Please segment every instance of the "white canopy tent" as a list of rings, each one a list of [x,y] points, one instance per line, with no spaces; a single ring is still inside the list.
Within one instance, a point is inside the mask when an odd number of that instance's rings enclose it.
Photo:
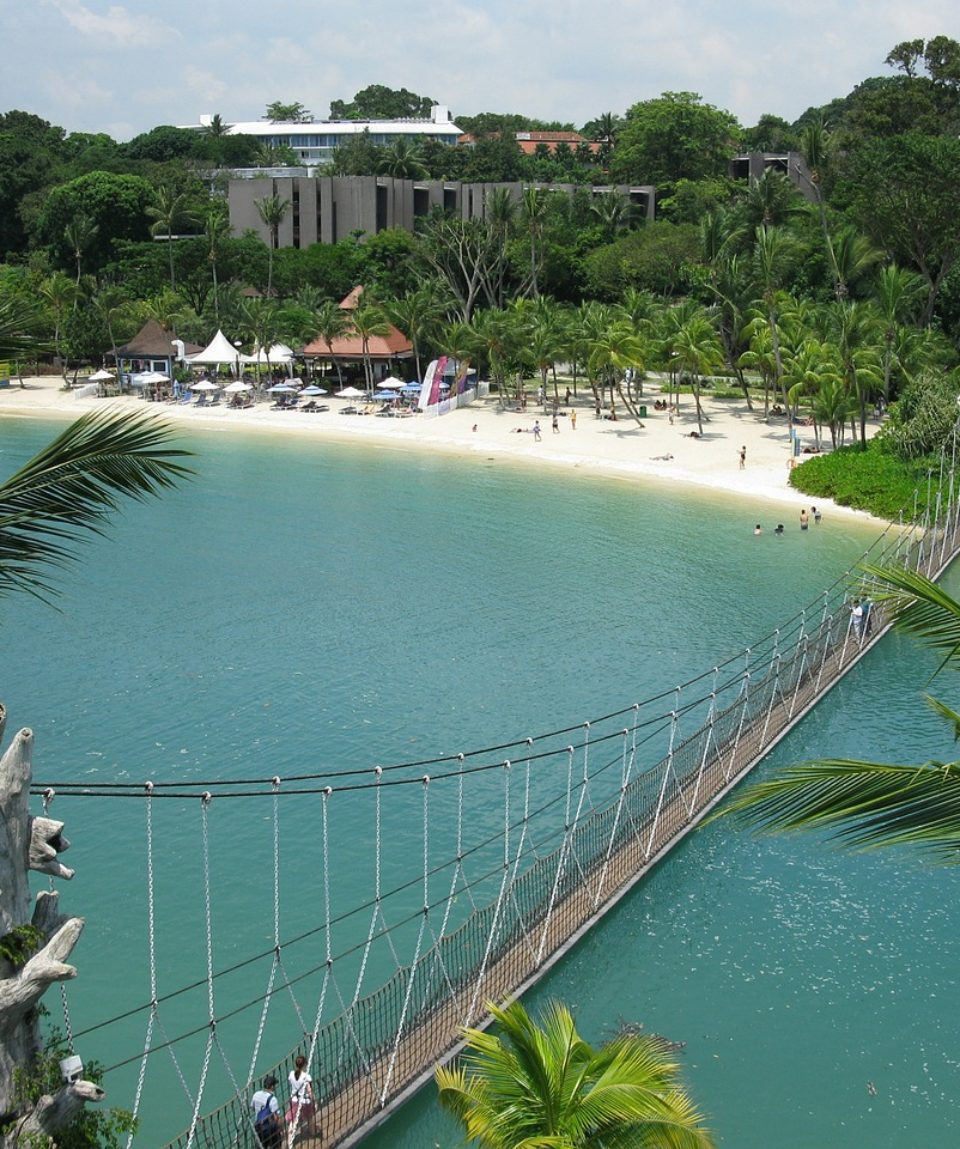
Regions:
[[[191,365],[234,365],[252,362],[251,358],[244,355],[218,330],[214,338],[202,351],[187,357],[187,363]]]
[[[248,357],[244,357],[244,361],[264,365],[268,363],[272,366],[285,365],[290,364],[294,357],[292,349],[282,343],[277,343],[264,350],[256,346],[252,355]]]

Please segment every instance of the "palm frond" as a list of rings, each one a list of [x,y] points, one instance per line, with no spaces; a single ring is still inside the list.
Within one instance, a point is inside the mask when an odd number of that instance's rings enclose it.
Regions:
[[[48,569],[62,567],[75,557],[74,546],[86,533],[101,534],[108,514],[118,507],[122,496],[143,500],[168,488],[192,472],[176,460],[190,456],[190,452],[167,445],[174,432],[170,427],[148,415],[132,416],[124,412],[85,414],[0,485],[0,596],[19,589],[45,600],[56,591],[46,579]]]
[[[774,777],[748,786],[720,815],[735,814],[762,830],[773,832],[806,829],[831,829],[837,842],[860,850],[902,844],[918,845],[943,861],[960,862],[960,763],[930,762],[916,767],[845,759],[830,759],[798,764],[781,771]]]
[[[868,589],[871,598],[887,607],[898,629],[919,638],[926,644],[944,655],[942,666],[952,663],[960,665],[960,603],[937,584],[925,576],[909,569],[862,564],[861,570],[870,581]]]

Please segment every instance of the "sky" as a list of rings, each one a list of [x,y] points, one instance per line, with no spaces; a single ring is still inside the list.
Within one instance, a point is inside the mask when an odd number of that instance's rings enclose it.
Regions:
[[[806,109],[845,95],[865,77],[892,74],[883,61],[897,42],[943,34],[960,40],[960,6],[953,0],[670,0],[658,4],[633,0],[377,0],[163,0],[126,0],[0,0],[0,112],[19,108],[72,131],[103,132],[121,141],[160,124],[194,125],[204,113],[219,113],[226,122],[260,119],[270,101],[301,102],[319,119],[328,116],[331,99],[348,99],[371,83],[407,89],[448,106],[453,113],[508,112],[581,125],[605,112],[623,113],[633,104],[668,91],[693,91],[751,127],[765,111],[793,121]]]

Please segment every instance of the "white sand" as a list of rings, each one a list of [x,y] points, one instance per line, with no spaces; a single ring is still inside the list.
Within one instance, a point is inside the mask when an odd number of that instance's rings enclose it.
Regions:
[[[811,500],[788,486],[789,437],[785,418],[763,420],[762,405],[751,413],[743,400],[703,399],[706,422],[701,440],[688,437],[697,427],[693,396],[682,397],[680,416],[671,424],[667,413],[652,410],[658,384],[648,387],[648,417],[640,429],[632,419],[596,420],[590,390],[573,403],[578,415],[574,431],[568,414],[559,418],[559,434],[551,431],[552,416],[530,404],[524,414],[500,410],[494,398],[440,417],[391,418],[340,414],[347,401],[321,396],[317,402],[329,404],[329,412],[275,411],[265,402],[247,410],[226,410],[222,405],[204,409],[190,405],[146,403],[138,398],[100,399],[63,390],[59,377],[25,379],[26,387],[0,388],[0,416],[71,418],[85,411],[119,407],[152,414],[199,429],[283,432],[339,442],[412,450],[477,455],[539,465],[550,465],[587,474],[652,479],[667,483],[693,484],[747,499],[775,502],[798,510]],[[831,512],[870,520],[869,515],[830,504]],[[812,429],[800,428],[802,444],[812,443]],[[530,430],[538,417],[542,433],[538,443]],[[746,466],[739,468],[740,446],[746,446]]]

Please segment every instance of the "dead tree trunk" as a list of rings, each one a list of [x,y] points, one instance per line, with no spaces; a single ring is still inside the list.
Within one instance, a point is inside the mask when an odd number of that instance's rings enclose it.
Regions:
[[[50,985],[76,977],[76,969],[66,963],[83,929],[84,919],[60,915],[57,892],[40,892],[33,907],[27,872],[33,870],[69,880],[74,874],[58,858],[68,846],[62,823],[29,814],[33,734],[28,728],[19,731],[0,760],[0,946],[5,942],[0,960],[0,1122],[8,1127],[1,1144],[7,1149],[24,1144],[28,1134],[47,1136],[55,1143],[57,1130],[69,1124],[87,1101],[100,1101],[105,1092],[89,1081],[71,1080],[53,1096],[45,1095],[34,1106],[25,1108],[18,1104],[15,1086],[15,1070],[30,1072],[41,1046],[36,1006]],[[9,955],[18,947],[26,960],[19,961]],[[0,705],[0,738],[4,730],[5,713]]]

